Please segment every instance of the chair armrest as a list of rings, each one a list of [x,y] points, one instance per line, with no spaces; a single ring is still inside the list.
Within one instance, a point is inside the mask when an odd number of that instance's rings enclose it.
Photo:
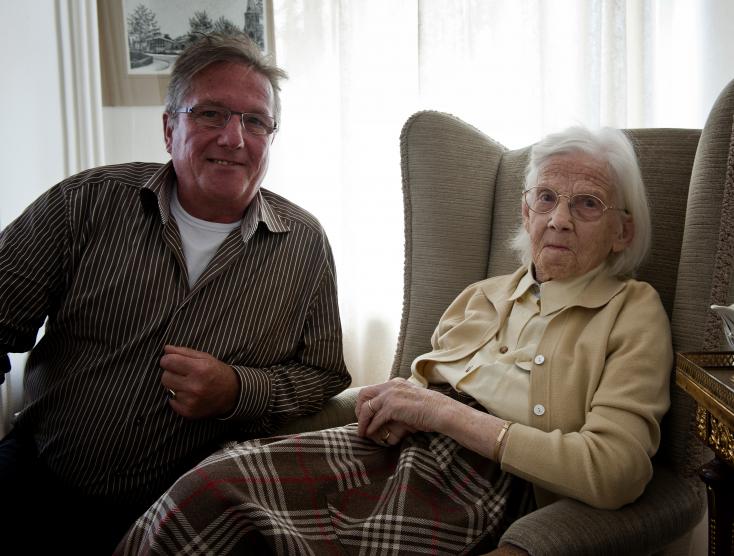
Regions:
[[[345,425],[356,421],[355,410],[357,396],[361,387],[354,387],[345,390],[328,400],[320,411],[314,414],[299,418],[286,424],[274,433],[278,435],[292,434],[325,429]]]
[[[692,480],[683,479],[668,469],[656,466],[653,478],[640,498],[633,503],[613,511],[596,509],[577,501],[564,499],[537,510],[514,522],[503,535],[500,544],[509,543],[524,549],[533,556],[546,555],[557,555],[570,556],[592,554],[596,556],[646,555],[660,550],[691,530],[701,520],[705,506],[704,491]]]

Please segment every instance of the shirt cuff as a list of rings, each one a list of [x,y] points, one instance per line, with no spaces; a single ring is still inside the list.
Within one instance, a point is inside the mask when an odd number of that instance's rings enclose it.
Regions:
[[[219,418],[221,420],[248,420],[260,417],[265,414],[270,404],[271,398],[271,382],[269,376],[261,370],[243,366],[232,365],[240,384],[239,395],[234,408],[229,414]]]
[[[422,375],[418,375],[412,374],[411,375],[407,380],[409,382],[421,387],[425,388],[428,386],[428,382]]]

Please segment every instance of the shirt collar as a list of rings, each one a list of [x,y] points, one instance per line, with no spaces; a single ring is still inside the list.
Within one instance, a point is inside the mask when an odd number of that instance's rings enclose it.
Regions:
[[[271,233],[284,233],[290,230],[284,215],[279,212],[277,207],[268,201],[261,188],[245,211],[242,221],[241,229],[242,237],[244,242],[248,241],[255,232],[260,222],[264,224]]]
[[[531,265],[529,265],[525,273],[520,280],[511,296],[509,298],[510,301],[514,301],[522,297],[525,293],[529,291],[537,297],[539,294],[539,285],[534,278]]]
[[[552,280],[544,282],[540,284],[540,296],[541,302],[540,315],[545,316],[551,314],[569,306],[577,304],[580,298],[582,293],[597,275],[608,270],[606,262],[602,263],[588,272],[580,276],[561,280]]]
[[[261,221],[271,233],[284,233],[290,230],[285,215],[280,212],[276,206],[269,202],[261,189],[257,193],[245,211],[240,228],[243,242],[247,242],[255,232]],[[141,191],[141,202],[145,205],[154,200],[163,225],[166,225],[170,217],[171,188],[177,185],[176,175],[171,160],[153,174],[143,187]]]
[[[601,307],[607,303],[616,295],[625,288],[626,281],[621,280],[610,273],[608,265],[603,264],[595,276],[591,278],[578,299],[573,300],[568,306],[577,306],[589,308]],[[521,266],[512,274],[485,280],[479,283],[479,287],[488,300],[496,307],[500,316],[500,321],[505,318],[512,308],[514,301],[509,298],[510,293],[515,292],[518,284],[528,272],[528,267]]]
[[[158,169],[143,186],[140,194],[142,203],[144,207],[155,207],[163,225],[166,225],[170,217],[170,188],[175,182],[175,174],[171,160]]]

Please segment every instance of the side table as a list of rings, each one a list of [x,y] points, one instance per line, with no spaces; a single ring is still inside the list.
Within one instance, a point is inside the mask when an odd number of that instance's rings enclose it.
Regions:
[[[676,354],[676,383],[697,402],[695,427],[698,436],[715,454],[714,459],[702,466],[699,473],[706,486],[709,517],[709,556],[734,555],[733,523],[734,519],[734,352],[694,352]]]

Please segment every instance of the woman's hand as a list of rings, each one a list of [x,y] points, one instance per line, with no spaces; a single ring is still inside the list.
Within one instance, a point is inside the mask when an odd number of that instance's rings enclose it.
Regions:
[[[384,445],[394,445],[399,443],[404,437],[417,431],[438,431],[444,412],[455,402],[450,398],[435,391],[424,388],[399,377],[381,384],[362,388],[358,396],[355,411],[358,421],[358,433]]]
[[[358,433],[384,445],[396,445],[406,436],[417,431],[436,432],[449,436],[465,447],[485,457],[492,459],[496,459],[496,449],[502,428],[507,422],[502,419],[464,404],[434,390],[424,388],[401,378],[396,378],[381,384],[362,388],[358,396],[355,411],[358,418]]]

